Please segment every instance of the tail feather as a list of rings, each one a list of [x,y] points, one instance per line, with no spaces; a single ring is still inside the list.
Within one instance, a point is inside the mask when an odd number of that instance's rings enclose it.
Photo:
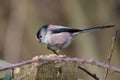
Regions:
[[[100,26],[91,28],[85,29],[79,32],[81,33],[90,32],[103,29],[107,28],[116,27],[113,25],[108,25],[104,26]]]
[[[107,28],[115,27],[115,25],[107,25],[105,26],[99,26],[86,29],[82,30],[80,30],[77,32],[73,33],[73,35],[76,35],[82,33],[91,32],[104,29]]]

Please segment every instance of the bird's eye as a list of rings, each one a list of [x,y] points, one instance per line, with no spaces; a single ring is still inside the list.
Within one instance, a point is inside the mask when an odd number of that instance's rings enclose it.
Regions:
[[[40,38],[42,38],[41,34],[39,37]]]

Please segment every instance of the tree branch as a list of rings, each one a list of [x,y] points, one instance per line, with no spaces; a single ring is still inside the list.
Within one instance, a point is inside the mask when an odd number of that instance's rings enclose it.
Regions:
[[[115,45],[118,33],[119,31],[120,33],[120,30],[117,30],[114,34],[112,38],[112,43],[110,51],[107,59],[107,63],[110,64],[111,62],[112,57],[114,49],[115,49]],[[106,74],[105,72],[104,79],[106,79],[107,78],[108,72],[110,70],[106,69]]]
[[[89,64],[98,66],[99,67],[100,67],[111,70],[111,71],[120,73],[120,68],[118,68],[114,66],[109,65],[98,61],[92,60],[94,59],[90,59],[76,58],[62,57],[60,56],[62,55],[57,56],[53,56],[47,55],[43,56],[45,55],[40,55],[42,56],[38,56],[30,60],[27,60],[19,63],[13,64],[9,66],[1,68],[0,67],[0,71],[9,69],[13,69],[13,68],[21,66],[26,64],[30,64],[36,62],[43,61],[41,60],[51,61],[64,62],[73,61],[71,62],[82,63]]]
[[[92,77],[96,80],[100,80],[99,79],[96,75],[97,74],[93,74],[83,67],[82,66],[78,66],[78,68],[82,70]]]

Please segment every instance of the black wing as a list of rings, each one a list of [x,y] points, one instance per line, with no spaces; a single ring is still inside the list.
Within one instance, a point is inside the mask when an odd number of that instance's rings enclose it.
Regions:
[[[53,34],[56,33],[66,32],[73,33],[82,31],[83,30],[69,28],[61,28],[53,30],[52,31]]]

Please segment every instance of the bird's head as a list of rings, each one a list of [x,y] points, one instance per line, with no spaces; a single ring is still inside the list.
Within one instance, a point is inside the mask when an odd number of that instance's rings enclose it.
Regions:
[[[35,36],[38,41],[41,42],[44,38],[47,32],[47,30],[49,25],[44,25],[38,29]]]

